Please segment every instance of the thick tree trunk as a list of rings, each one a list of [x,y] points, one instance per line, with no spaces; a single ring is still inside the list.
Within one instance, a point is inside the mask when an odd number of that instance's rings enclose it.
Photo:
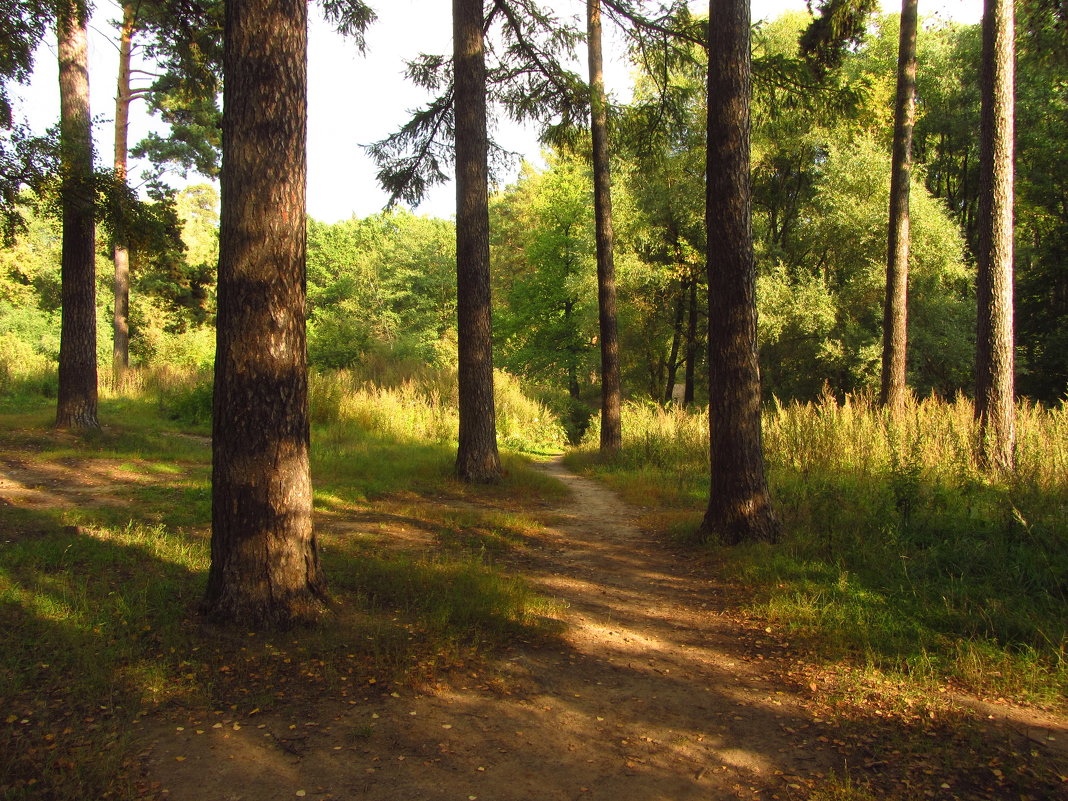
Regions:
[[[305,318],[306,100],[307,6],[304,0],[232,0],[226,4],[224,59],[224,108],[222,192],[215,385],[213,412],[212,560],[203,608],[209,619],[249,627],[285,626],[317,616],[324,596],[324,581],[312,526]]]
[[[131,103],[130,73],[133,35],[136,23],[136,11],[133,5],[126,3],[123,7],[123,21],[120,29],[119,60],[116,97],[114,159],[114,168],[117,178],[125,183],[127,176],[129,110]],[[114,281],[113,332],[113,370],[116,380],[120,383],[129,363],[129,307],[130,273],[129,254],[125,232],[120,229],[116,234],[113,246]]]
[[[456,466],[457,475],[464,481],[479,483],[495,482],[502,476],[496,440],[493,380],[491,302],[489,261],[488,150],[486,127],[486,98],[482,0],[453,0],[455,90],[457,285],[459,409],[459,439]]]
[[[601,409],[600,452],[607,455],[617,453],[622,445],[621,420],[621,394],[616,305],[616,284],[614,264],[614,237],[612,217],[610,158],[607,140],[607,105],[603,79],[600,10],[600,0],[587,0],[588,24],[588,54],[591,96],[591,120],[598,285],[602,404]]]
[[[710,0],[706,212],[708,254],[709,320],[708,342],[710,403],[711,479],[709,506],[698,533],[704,538],[731,545],[746,541],[775,541],[779,526],[773,512],[764,471],[761,428],[761,392],[757,357],[755,277],[751,216],[750,155],[750,103],[751,91],[750,16],[748,0]]]
[[[87,51],[87,21],[74,2],[60,9],[57,27],[61,120],[61,201],[63,222],[61,268],[62,319],[58,377],[59,381],[56,425],[61,428],[98,428],[97,408],[96,312],[95,303],[95,233],[91,127]]]
[[[895,416],[903,411],[907,398],[906,356],[907,352],[907,295],[910,242],[910,225],[909,204],[913,130],[915,116],[916,72],[917,0],[902,0],[899,41],[897,86],[889,211],[888,247],[880,402]]]
[[[987,466],[1001,470],[1011,470],[1014,465],[1015,427],[1014,381],[1013,284],[1014,12],[1012,0],[986,0],[982,25],[983,51],[981,82],[982,99],[980,133],[980,186],[978,219],[977,332],[977,377],[975,413],[980,426],[980,457]]]

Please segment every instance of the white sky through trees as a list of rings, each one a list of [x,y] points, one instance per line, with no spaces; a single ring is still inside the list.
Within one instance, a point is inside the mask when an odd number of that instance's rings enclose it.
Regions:
[[[331,30],[312,3],[309,49],[309,139],[308,212],[314,218],[328,222],[376,213],[387,200],[375,179],[375,166],[360,146],[385,137],[407,119],[407,112],[427,101],[428,95],[404,80],[404,62],[422,52],[448,54],[451,50],[451,3],[446,0],[370,0],[380,19],[367,31],[367,52],[363,54]],[[113,21],[122,15],[114,0],[100,0],[94,13],[90,33],[90,80],[95,145],[98,161],[111,164],[117,53]],[[58,84],[54,35],[38,51],[32,85],[12,88],[22,102],[16,107],[40,131],[58,120]],[[617,30],[605,23],[606,85],[616,99],[625,99],[629,91],[629,69],[624,59],[625,46]],[[982,0],[920,0],[920,14],[976,23],[981,15]],[[540,152],[534,127],[521,128],[501,119],[495,133],[500,144],[536,161]],[[433,189],[417,213],[450,218],[455,210],[454,189],[451,183]],[[786,10],[805,10],[805,0],[752,0],[752,19],[772,18]],[[136,100],[131,111],[130,143],[138,142],[152,126],[142,102]],[[581,0],[552,0],[562,18],[575,17],[584,31],[585,3]],[[143,167],[131,159],[130,178],[136,181]],[[574,68],[581,76],[586,72],[582,53]],[[893,0],[883,0],[884,9],[898,10]],[[199,176],[189,175],[190,184],[203,181]]]

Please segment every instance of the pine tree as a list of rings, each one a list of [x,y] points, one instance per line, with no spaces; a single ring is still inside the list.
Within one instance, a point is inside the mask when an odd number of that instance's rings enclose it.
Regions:
[[[975,414],[980,426],[980,458],[986,465],[999,470],[1011,470],[1014,465],[1015,431],[1013,304],[1014,90],[1014,10],[1012,0],[986,0],[982,24],[983,44],[981,84],[979,233],[977,289],[977,350]]]
[[[710,0],[706,196],[706,220],[708,249],[709,327],[708,340],[710,401],[711,483],[709,504],[698,535],[730,545],[746,541],[776,541],[779,527],[772,509],[764,469],[761,427],[761,397],[756,335],[757,331],[750,175],[750,110],[751,88],[750,23],[749,0]]]
[[[312,526],[305,309],[306,232],[307,4],[302,0],[233,0],[226,5],[223,161],[215,387],[213,403],[212,558],[203,610],[210,619],[245,626],[282,626],[315,617],[324,597],[325,583]]]

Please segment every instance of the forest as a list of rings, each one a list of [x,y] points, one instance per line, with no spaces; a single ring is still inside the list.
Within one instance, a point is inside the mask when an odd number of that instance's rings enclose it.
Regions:
[[[616,0],[542,6],[533,0],[452,0],[452,53],[407,55],[407,77],[431,99],[368,149],[391,203],[374,215],[327,223],[307,216],[307,4],[291,0],[124,1],[113,31],[118,70],[114,154],[95,153],[88,102],[87,7],[78,0],[11,0],[0,36],[0,622],[0,798],[418,798],[1040,799],[1061,797],[1068,779],[1068,8],[1057,0],[988,0],[976,25],[925,17],[923,3],[827,0],[753,24],[745,0],[693,4]],[[60,122],[43,135],[21,120],[10,90],[30,78],[35,60],[59,57]],[[321,0],[320,10],[356,50],[376,48],[374,10],[359,0]],[[602,26],[622,31],[633,89],[624,103],[604,92]],[[518,166],[492,137],[502,118],[538,128],[543,156]],[[430,186],[456,181],[453,219],[418,212]],[[149,114],[162,132],[128,142],[129,115]],[[143,177],[128,174],[131,156],[153,165]]]

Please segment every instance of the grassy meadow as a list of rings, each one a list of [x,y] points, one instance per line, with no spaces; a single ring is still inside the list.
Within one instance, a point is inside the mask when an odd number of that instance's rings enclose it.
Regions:
[[[327,619],[311,631],[256,634],[208,629],[195,617],[208,569],[210,525],[210,375],[189,371],[133,371],[120,389],[102,385],[100,416],[104,430],[80,436],[54,431],[54,385],[48,373],[8,371],[0,407],[0,458],[6,477],[0,512],[0,623],[6,638],[0,658],[0,799],[134,798],[150,791],[130,769],[133,743],[144,714],[167,708],[224,709],[243,714],[281,706],[312,707],[324,697],[358,700],[401,683],[424,683],[457,664],[476,669],[482,655],[508,642],[555,636],[553,602],[536,594],[503,566],[501,557],[524,547],[539,530],[538,506],[564,491],[513,451],[557,448],[564,436],[543,407],[523,396],[515,381],[499,380],[503,427],[514,450],[503,454],[508,475],[499,486],[473,491],[451,478],[456,411],[448,376],[433,374],[380,376],[376,384],[350,372],[312,376],[313,456],[316,522],[332,603]],[[397,531],[415,532],[412,543],[396,541]]]
[[[1012,477],[988,476],[975,461],[976,432],[970,401],[927,399],[913,402],[902,420],[892,422],[868,397],[824,398],[816,403],[773,404],[766,409],[763,430],[771,490],[784,530],[780,545],[746,547],[722,554],[726,569],[752,592],[755,611],[811,638],[828,659],[844,657],[921,681],[946,679],[983,694],[1062,705],[1068,691],[1068,408],[1020,404],[1017,418],[1018,468]],[[708,494],[707,412],[628,402],[624,409],[624,449],[617,460],[605,464],[596,457],[596,430],[588,435],[585,446],[568,456],[571,465],[603,478],[642,510],[647,526],[683,539],[690,538],[701,520]]]

